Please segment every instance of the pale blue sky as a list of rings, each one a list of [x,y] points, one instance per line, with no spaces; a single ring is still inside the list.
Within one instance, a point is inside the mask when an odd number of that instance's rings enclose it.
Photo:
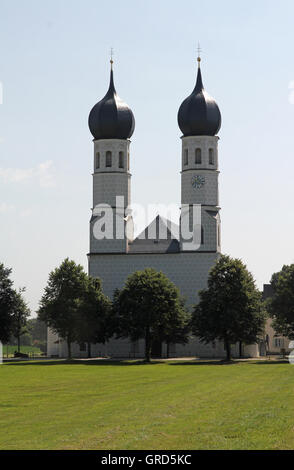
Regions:
[[[91,108],[107,91],[109,76],[109,52],[111,45],[115,51],[115,82],[118,93],[132,107],[136,120],[136,129],[132,139],[131,157],[132,173],[132,200],[138,204],[180,202],[180,160],[181,150],[180,131],[177,125],[177,111],[182,101],[193,89],[196,72],[196,47],[199,40],[203,50],[202,72],[205,88],[218,102],[223,118],[219,151],[220,169],[220,200],[222,208],[222,252],[243,259],[256,278],[260,289],[283,264],[294,262],[293,236],[294,108],[289,99],[289,83],[294,80],[293,29],[294,5],[292,0],[216,1],[126,0],[122,1],[66,0],[13,0],[0,0],[0,80],[3,85],[3,103],[0,108],[0,260],[12,268],[15,286],[27,286],[26,296],[32,309],[36,308],[50,271],[68,256],[87,267],[88,233],[92,193],[92,141],[87,125],[88,114]]]

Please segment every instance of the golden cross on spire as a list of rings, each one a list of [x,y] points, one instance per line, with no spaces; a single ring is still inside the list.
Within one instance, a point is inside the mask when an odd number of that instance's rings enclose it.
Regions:
[[[114,53],[113,48],[111,48],[110,53],[110,59],[111,69],[113,64],[113,59]]]
[[[200,66],[201,58],[201,54],[202,50],[200,46],[200,44],[198,41],[198,47],[197,49],[198,55],[197,59],[198,63],[199,68]]]

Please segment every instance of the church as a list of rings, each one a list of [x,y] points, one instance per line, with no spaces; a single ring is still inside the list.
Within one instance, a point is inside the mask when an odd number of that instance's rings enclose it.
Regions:
[[[186,305],[190,308],[198,302],[198,292],[206,287],[209,272],[221,252],[221,228],[218,179],[219,175],[218,133],[221,127],[221,113],[216,102],[204,89],[201,70],[201,59],[199,56],[196,84],[192,92],[182,103],[178,112],[178,124],[182,133],[181,172],[181,212],[178,225],[158,215],[152,223],[135,239],[132,235],[131,193],[131,168],[132,164],[131,139],[135,129],[135,119],[132,111],[117,94],[114,82],[113,63],[111,59],[110,84],[105,97],[95,105],[89,114],[89,128],[93,138],[93,206],[90,224],[90,249],[88,255],[89,275],[102,279],[104,293],[112,299],[115,289],[122,288],[128,276],[136,271],[151,267],[164,273],[178,288],[186,300]],[[92,356],[107,356],[115,358],[137,358],[144,357],[144,341],[132,342],[127,339],[113,339],[105,345],[101,344],[91,345]],[[169,347],[170,357],[225,357],[224,345],[219,342],[205,345],[196,338],[192,337],[187,345],[174,344]],[[48,355],[66,357],[66,344],[49,330],[48,335]],[[259,345],[244,346],[243,356],[252,357],[259,357]],[[166,357],[166,344],[155,344],[152,352],[154,357]],[[73,348],[73,355],[77,357],[87,357],[87,346],[75,344]],[[106,220],[102,217],[108,210],[110,214],[111,237],[100,229]],[[239,345],[231,347],[233,356],[239,356]],[[193,217],[196,206],[199,216],[196,225]],[[184,230],[183,224],[186,219],[189,230]]]

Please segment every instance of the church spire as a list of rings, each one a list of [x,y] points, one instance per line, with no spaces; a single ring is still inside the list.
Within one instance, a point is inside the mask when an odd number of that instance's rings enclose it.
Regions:
[[[110,74],[110,81],[108,90],[104,98],[97,103],[92,109],[89,116],[89,128],[95,140],[104,139],[129,139],[133,133],[135,125],[135,120],[131,109],[117,95],[114,83],[113,70],[113,50],[111,50],[111,54],[110,63],[111,67]]]
[[[198,64],[198,68],[196,84],[194,91],[194,92],[198,93],[204,90],[203,81],[202,83],[201,65],[201,52],[200,43],[198,43],[198,50],[197,48],[198,55],[197,60]]]
[[[200,68],[201,58],[201,54],[202,50],[201,49],[199,41],[198,43],[198,47],[197,49],[198,55],[197,59],[198,63],[198,68]]]
[[[112,47],[110,53],[110,57],[111,71],[113,68],[113,63],[115,62],[113,60],[114,52]]]
[[[178,114],[178,124],[184,136],[195,136],[200,135],[215,136],[218,132],[221,126],[221,115],[217,104],[214,99],[209,96],[204,90],[200,65],[201,61],[200,53],[201,51],[200,46],[198,46],[198,68],[196,84],[190,96],[184,100],[180,107]]]

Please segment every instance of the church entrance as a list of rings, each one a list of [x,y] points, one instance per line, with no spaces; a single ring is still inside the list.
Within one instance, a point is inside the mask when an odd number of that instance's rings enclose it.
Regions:
[[[154,340],[152,344],[151,357],[154,358],[161,358],[162,356],[162,342],[158,340]]]

